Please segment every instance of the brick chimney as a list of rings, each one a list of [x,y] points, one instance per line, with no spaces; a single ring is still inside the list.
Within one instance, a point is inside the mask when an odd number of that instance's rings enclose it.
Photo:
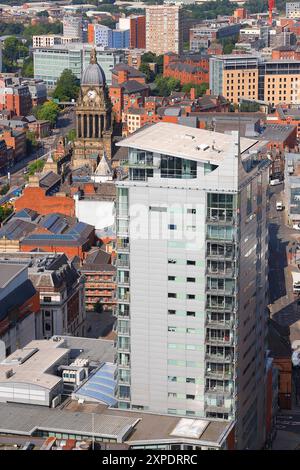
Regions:
[[[193,86],[190,90],[190,98],[191,100],[195,100],[196,98],[196,92],[194,87]]]

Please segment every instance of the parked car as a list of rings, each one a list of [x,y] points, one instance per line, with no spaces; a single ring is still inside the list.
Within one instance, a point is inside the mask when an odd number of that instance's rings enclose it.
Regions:
[[[273,185],[278,185],[282,183],[283,182],[278,179],[273,179],[271,180],[270,181],[270,185],[275,186]]]
[[[300,230],[300,223],[296,224],[294,224],[293,227],[293,229],[298,230]]]

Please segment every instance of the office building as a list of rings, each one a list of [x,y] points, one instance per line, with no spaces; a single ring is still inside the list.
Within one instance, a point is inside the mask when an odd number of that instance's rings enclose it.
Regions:
[[[97,46],[103,46],[101,47],[111,48],[112,46],[112,30],[108,27],[104,25],[100,24],[89,24],[88,27],[88,42]]]
[[[300,2],[287,2],[286,5],[286,17],[288,18],[299,19],[300,17]]]
[[[238,103],[241,97],[254,100],[260,100],[275,106],[281,103],[299,104],[300,100],[300,60],[284,59],[264,61],[257,56],[251,55],[233,55],[217,56],[210,58],[210,88],[214,94],[221,94],[233,103]]]
[[[179,54],[182,52],[183,44],[183,20],[181,7],[176,6],[155,5],[157,6],[150,6],[146,8],[146,49],[156,54],[163,54],[169,52],[173,52]]]
[[[71,38],[79,38],[79,40],[83,40],[83,28],[82,19],[81,17],[69,16],[65,16],[63,19],[63,36]]]
[[[118,337],[118,393],[119,407],[178,415],[230,420],[237,419],[236,436],[238,448],[261,448],[264,440],[265,390],[265,347],[267,312],[267,258],[268,252],[267,203],[268,173],[269,161],[265,156],[265,143],[245,138],[238,139],[238,131],[227,135],[169,123],[159,123],[143,129],[117,144],[128,149],[129,178],[117,182],[117,253]]]
[[[54,87],[61,74],[65,69],[69,69],[80,79],[83,71],[89,63],[90,57],[90,53],[92,46],[88,44],[86,45],[82,43],[76,43],[72,44],[59,46],[55,45],[50,48],[43,48],[37,49],[33,52],[34,62],[34,78],[41,79],[45,81],[48,87]],[[104,50],[96,46],[98,61],[105,73],[107,85],[111,85],[111,71],[118,63],[123,61],[124,57],[124,52],[120,51]]]
[[[125,49],[129,48],[130,40],[130,29],[126,30],[114,29],[116,30],[112,30],[112,48],[115,49]]]
[[[206,24],[202,24],[195,26],[190,29],[190,33],[189,37],[190,43],[190,50],[196,52],[200,51],[203,38],[208,39],[209,43],[213,41],[220,40],[227,38],[233,38],[236,36],[238,36],[241,28],[241,25],[237,23],[236,24],[218,23],[210,23]]]

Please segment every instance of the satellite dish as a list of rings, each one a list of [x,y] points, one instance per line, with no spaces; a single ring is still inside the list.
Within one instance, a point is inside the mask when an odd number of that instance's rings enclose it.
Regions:
[[[294,351],[292,355],[292,362],[295,367],[300,366],[300,351],[298,350],[299,351]]]

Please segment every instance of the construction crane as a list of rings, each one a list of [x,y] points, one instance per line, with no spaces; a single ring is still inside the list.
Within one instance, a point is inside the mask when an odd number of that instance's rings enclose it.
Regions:
[[[268,0],[268,7],[269,15],[269,19],[268,21],[270,25],[272,25],[273,17],[273,9],[275,9],[275,0]]]

